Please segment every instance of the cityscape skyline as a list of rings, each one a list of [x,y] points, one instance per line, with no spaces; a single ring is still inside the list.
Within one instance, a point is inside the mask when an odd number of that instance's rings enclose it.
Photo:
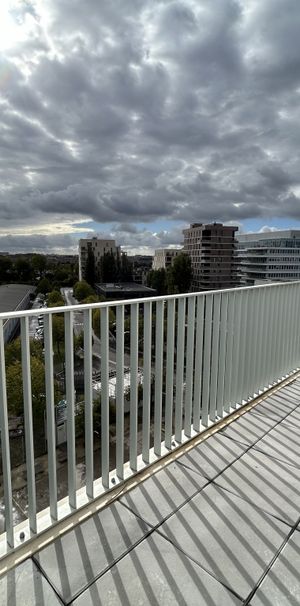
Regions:
[[[243,233],[272,229],[300,228],[299,127],[299,33],[300,5],[296,0],[227,0],[180,0],[129,0],[125,2],[72,2],[72,13],[67,3],[56,0],[2,0],[0,10],[0,172],[0,251],[17,252],[76,253],[79,238],[94,235],[118,240],[130,254],[152,254],[155,249],[182,244],[182,230],[192,222],[219,222],[238,226]]]

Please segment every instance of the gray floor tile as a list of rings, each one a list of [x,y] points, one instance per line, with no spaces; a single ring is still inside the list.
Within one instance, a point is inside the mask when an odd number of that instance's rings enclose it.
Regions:
[[[207,484],[207,479],[192,471],[176,463],[172,463],[162,470],[156,473],[132,490],[126,495],[120,499],[120,502],[125,504],[144,520],[154,526],[161,521],[179,506],[185,502],[185,500],[195,494]]]
[[[294,532],[293,534],[258,589],[251,601],[251,606],[300,606],[300,533]]]
[[[240,457],[248,446],[236,442],[219,433],[209,437],[209,438],[199,445],[190,450],[189,452],[178,459],[177,462],[210,479],[214,478],[218,474],[235,460]]]
[[[255,413],[262,414],[275,420],[279,421],[287,416],[290,412],[294,410],[295,406],[286,400],[281,399],[281,400],[275,398],[269,397],[263,401],[252,409]]]
[[[35,557],[47,577],[65,601],[70,601],[80,591],[95,579],[103,571],[145,535],[149,527],[126,509],[118,503],[109,506],[102,511],[52,543],[38,553]]]
[[[289,529],[285,524],[232,494],[210,484],[197,495],[161,526],[159,530],[216,577],[244,598],[248,595],[259,579],[287,535]]]
[[[178,550],[171,543],[155,533],[153,533],[89,588],[74,602],[74,606],[125,606],[140,605],[173,606],[177,604],[188,606],[230,606],[239,605],[243,603],[218,582]]]
[[[253,444],[272,428],[278,421],[252,412],[248,412],[240,418],[234,421],[220,431],[222,435],[247,445]]]
[[[289,421],[283,421],[260,440],[256,443],[255,448],[273,457],[275,457],[291,465],[300,467],[300,442],[299,438],[300,430],[300,422],[298,426],[293,426]]]
[[[295,382],[282,388],[278,393],[285,395],[292,400],[299,404],[300,404],[300,390],[299,385]]]
[[[298,472],[295,468],[256,450],[251,449],[229,468],[222,473],[216,480],[216,484],[231,491],[240,496],[253,502],[256,506],[260,507],[269,513],[278,517],[287,523],[292,525],[296,522],[299,515],[300,505],[300,476]]]
[[[4,606],[61,606],[62,603],[56,595],[50,584],[48,583],[32,560],[29,559],[24,562],[12,570],[8,572],[5,576],[0,579],[0,604]]]

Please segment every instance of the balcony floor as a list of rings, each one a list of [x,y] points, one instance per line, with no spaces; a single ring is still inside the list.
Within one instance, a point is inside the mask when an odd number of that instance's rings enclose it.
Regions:
[[[12,606],[73,604],[77,606],[124,605],[166,605],[172,604],[220,606],[244,604],[268,606],[300,605],[300,441],[300,378],[282,388],[255,407],[152,476],[110,505],[49,545],[0,579],[0,603]]]

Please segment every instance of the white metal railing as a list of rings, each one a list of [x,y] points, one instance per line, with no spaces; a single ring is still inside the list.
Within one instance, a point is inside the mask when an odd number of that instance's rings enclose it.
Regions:
[[[49,494],[48,524],[52,523],[127,477],[180,444],[297,369],[299,365],[300,351],[299,334],[300,282],[217,291],[58,308],[49,308],[0,314],[0,418],[6,537],[10,549],[16,544],[16,534],[13,521],[12,478],[11,473],[3,325],[7,318],[20,319],[23,381],[24,417],[28,498],[28,519],[31,535],[35,535],[42,528],[37,508],[30,362],[29,317],[42,314],[44,318],[44,335]],[[58,500],[58,484],[57,480],[52,320],[56,313],[64,314],[65,338],[65,383],[67,407],[67,459],[68,495],[63,508]],[[85,449],[86,480],[84,489],[76,490],[76,454],[73,327],[74,313],[83,312],[84,354]],[[99,480],[94,480],[93,380],[92,313],[99,307],[101,312],[101,476]],[[115,357],[116,373],[115,470],[111,470],[111,456],[109,393],[110,358],[109,313],[110,307],[116,311],[116,350]],[[124,415],[124,309],[130,310],[130,417],[125,436]],[[143,387],[142,414],[139,418],[138,383],[138,370],[143,369]],[[129,442],[128,463],[124,457],[125,439]],[[153,387],[153,371],[156,379]]]

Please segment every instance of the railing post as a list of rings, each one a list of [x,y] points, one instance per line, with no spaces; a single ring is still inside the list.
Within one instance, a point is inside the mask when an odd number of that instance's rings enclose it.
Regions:
[[[7,404],[6,379],[4,342],[3,325],[3,320],[0,318],[0,427],[1,443],[2,465],[4,496],[5,512],[5,526],[7,543],[9,547],[14,548],[14,543],[13,515],[12,494],[11,471],[9,435]]]

